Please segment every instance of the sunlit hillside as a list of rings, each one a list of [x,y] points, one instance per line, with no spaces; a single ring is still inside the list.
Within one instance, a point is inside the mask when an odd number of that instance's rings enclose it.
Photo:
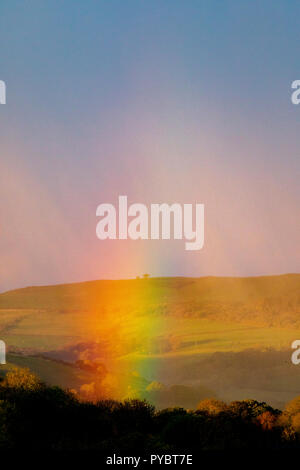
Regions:
[[[88,371],[87,362],[104,364],[114,377],[123,377],[122,390],[135,394],[145,387],[155,395],[163,393],[161,387],[177,385],[206,388],[208,394],[215,394],[227,399],[242,398],[244,393],[255,394],[261,399],[267,392],[269,401],[281,404],[299,385],[297,370],[290,362],[290,346],[292,341],[300,338],[300,274],[244,278],[161,278],[112,281],[96,281],[54,286],[32,287],[7,292],[0,295],[0,338],[7,343],[11,355],[10,360],[17,364],[21,355],[31,368],[37,368],[40,376],[44,369],[51,372],[51,381],[55,382],[55,367],[61,366],[57,376],[63,386],[91,383],[90,374],[95,372],[93,364]],[[65,363],[78,366],[78,371],[71,369]],[[281,386],[281,379],[283,377],[288,387]],[[261,370],[264,363],[268,364],[265,371]],[[143,381],[137,381],[136,377],[141,377]],[[216,361],[216,354],[221,355]]]

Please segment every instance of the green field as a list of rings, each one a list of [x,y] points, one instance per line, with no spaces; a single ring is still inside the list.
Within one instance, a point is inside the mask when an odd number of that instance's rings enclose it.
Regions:
[[[134,388],[139,391],[153,381],[160,381],[166,386],[206,387],[219,397],[232,400],[248,393],[280,406],[300,389],[297,366],[290,365],[291,341],[300,338],[300,274],[288,275],[247,278],[156,278],[145,280],[99,281],[53,286],[31,287],[0,294],[0,338],[5,341],[12,356],[10,362],[19,366],[26,365],[47,381],[79,390],[83,383],[92,383],[94,375],[73,365],[81,359],[104,364],[111,373],[139,376],[140,384],[135,383]],[[70,362],[70,366],[58,361]]]

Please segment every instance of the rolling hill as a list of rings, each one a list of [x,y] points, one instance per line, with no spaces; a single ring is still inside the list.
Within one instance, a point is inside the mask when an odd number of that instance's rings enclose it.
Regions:
[[[26,362],[40,373],[41,367],[50,372],[43,375],[53,383],[56,375],[63,384],[77,384],[74,375],[82,375],[78,387],[90,379],[80,370],[70,370],[65,364],[77,364],[81,361],[101,362],[115,374],[123,373],[143,377],[147,386],[154,380],[168,385],[205,386],[220,396],[230,399],[254,389],[260,397],[267,393],[269,401],[275,400],[277,406],[300,386],[295,367],[290,364],[290,345],[293,340],[300,338],[300,273],[287,275],[240,278],[213,277],[195,278],[158,278],[112,281],[94,281],[62,285],[29,287],[0,294],[0,338],[7,343],[13,363]],[[265,361],[267,354],[273,358],[263,374],[259,368]],[[280,376],[285,378],[288,390],[282,387]],[[214,360],[219,353],[219,364]],[[247,378],[250,373],[252,380],[251,384]]]

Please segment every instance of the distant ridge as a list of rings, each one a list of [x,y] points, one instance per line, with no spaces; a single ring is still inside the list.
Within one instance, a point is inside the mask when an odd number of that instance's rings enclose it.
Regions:
[[[260,325],[287,327],[300,325],[300,274],[284,274],[280,275],[247,277],[218,277],[210,276],[197,278],[191,277],[160,277],[147,279],[107,280],[100,280],[45,286],[34,286],[13,290],[0,294],[0,309],[35,309],[67,311],[82,310],[88,312],[90,308],[105,308],[107,313],[119,303],[124,314],[134,305],[137,309],[143,312],[153,310],[158,314],[180,317],[206,318],[216,320],[253,323]]]

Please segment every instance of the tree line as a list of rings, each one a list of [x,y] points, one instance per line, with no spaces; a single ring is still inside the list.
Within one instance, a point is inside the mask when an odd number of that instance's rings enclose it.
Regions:
[[[300,449],[300,397],[295,398],[283,411],[275,409],[265,403],[254,400],[235,401],[228,404],[216,399],[209,399],[201,401],[195,410],[180,408],[157,409],[146,401],[134,399],[125,401],[105,400],[94,402],[83,401],[70,391],[47,385],[27,369],[13,369],[0,381],[0,450],[18,449],[35,450],[94,450],[106,453],[113,452],[135,454],[137,449],[142,453],[176,453],[191,454],[199,451],[263,449]]]

